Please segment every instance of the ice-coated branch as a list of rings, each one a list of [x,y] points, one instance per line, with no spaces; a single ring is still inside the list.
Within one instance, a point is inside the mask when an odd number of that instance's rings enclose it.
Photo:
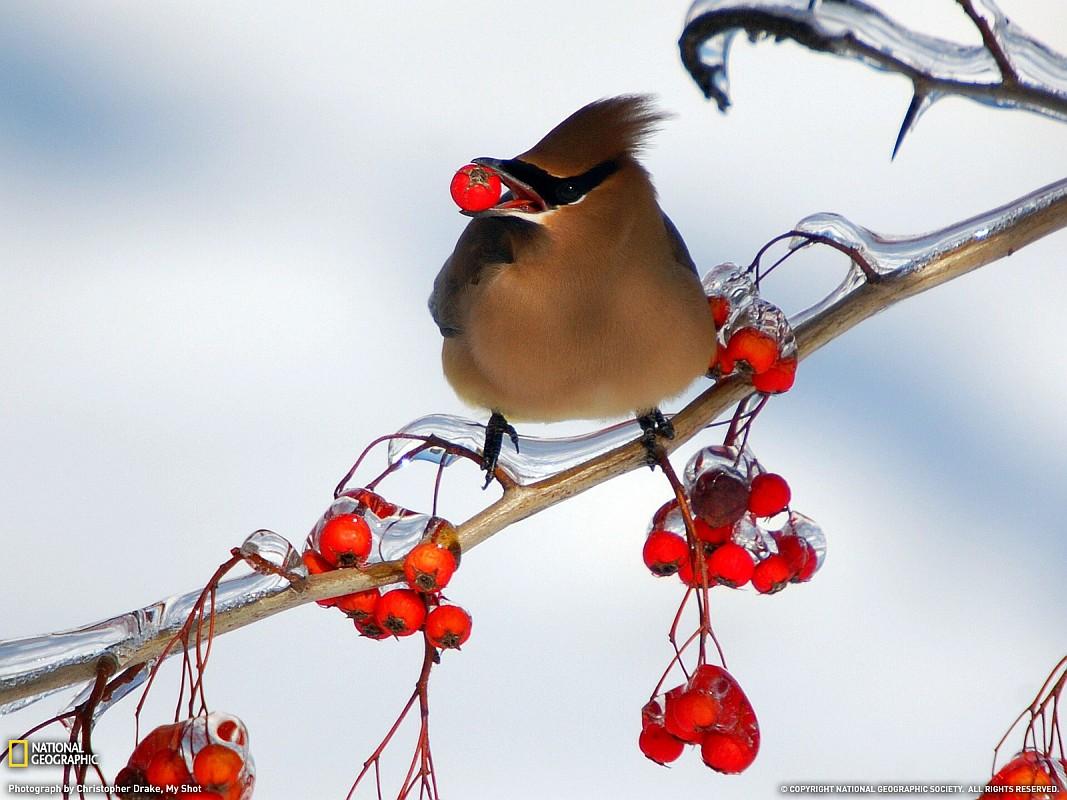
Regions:
[[[852,255],[853,263],[840,287],[814,307],[793,317],[799,359],[806,357],[862,321],[901,300],[927,290],[1004,257],[1054,231],[1067,227],[1067,178],[1037,190],[1006,205],[935,232],[911,237],[882,237],[837,215],[821,214],[806,218],[793,233],[795,246],[823,243]],[[157,660],[178,631],[199,592],[193,592],[86,628],[0,643],[0,711],[12,709],[46,693],[92,680],[103,663],[109,672]],[[645,465],[646,451],[636,438],[567,466],[545,477],[506,483],[503,496],[457,528],[462,550],[473,548],[504,528],[623,473]],[[276,575],[243,577],[221,582],[217,594],[215,634],[224,633],[305,603],[396,582],[402,574],[398,560],[373,565],[365,570],[342,569],[314,576],[293,586]],[[738,374],[714,384],[672,418],[677,436],[665,446],[673,452],[721,414],[753,391],[746,378]],[[273,563],[285,563],[285,545],[266,536],[261,539],[277,550]],[[617,442],[620,429],[614,428],[605,441]]]
[[[727,65],[730,46],[737,33],[744,29],[753,40],[761,37],[788,38],[812,50],[854,60],[874,68],[903,75],[913,83],[913,97],[896,140],[894,155],[911,127],[931,104],[944,96],[957,95],[996,107],[1021,109],[1067,121],[1067,58],[1037,41],[1009,21],[992,0],[956,0],[982,36],[982,45],[964,45],[910,30],[874,8],[856,0],[698,0],[690,8],[679,42],[683,64],[705,95],[724,110],[730,105]]]

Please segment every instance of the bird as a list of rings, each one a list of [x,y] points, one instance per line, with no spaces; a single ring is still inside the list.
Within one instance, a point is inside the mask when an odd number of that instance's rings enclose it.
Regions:
[[[716,351],[716,329],[693,259],[676,227],[660,207],[650,175],[638,160],[643,144],[665,118],[648,95],[625,95],[597,100],[571,114],[526,151],[510,159],[474,158],[472,163],[497,173],[508,191],[488,210],[462,212],[471,218],[435,280],[428,307],[443,337],[442,365],[445,378],[462,401],[490,412],[481,462],[489,485],[506,433],[518,450],[518,438],[512,423],[636,417],[641,426],[650,466],[654,466],[656,437],[674,438],[673,426],[660,410],[661,403],[680,394],[707,371]]]

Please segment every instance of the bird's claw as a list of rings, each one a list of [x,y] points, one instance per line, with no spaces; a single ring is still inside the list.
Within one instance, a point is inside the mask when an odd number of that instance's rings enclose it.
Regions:
[[[515,429],[502,414],[494,411],[491,416],[486,426],[485,443],[483,448],[481,465],[486,474],[483,490],[491,483],[500,456],[504,434],[508,435],[518,453],[519,448],[518,435]]]
[[[671,440],[676,436],[673,425],[657,407],[646,414],[637,416],[637,420],[643,430],[641,441],[646,451],[646,462],[651,470],[656,467],[663,455],[663,451],[658,441],[658,436]]]

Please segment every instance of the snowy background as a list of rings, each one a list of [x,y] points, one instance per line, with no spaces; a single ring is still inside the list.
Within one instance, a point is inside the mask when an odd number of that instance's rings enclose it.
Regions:
[[[930,109],[893,164],[888,155],[911,92],[908,82],[786,45],[737,43],[731,64],[734,107],[722,116],[683,72],[675,45],[687,4],[541,1],[535,4],[457,3],[4,4],[0,15],[0,529],[4,544],[1,639],[79,626],[199,585],[249,531],[267,526],[298,542],[329,501],[331,489],[365,442],[428,412],[466,413],[439,373],[439,335],[424,306],[433,278],[465,223],[447,195],[451,173],[475,155],[513,156],[586,101],[623,92],[652,92],[675,114],[646,156],[666,208],[701,266],[748,260],[763,242],[813,211],[836,211],[882,233],[914,233],[942,226],[1000,204],[1067,174],[1067,126],[951,99]],[[661,476],[640,470],[514,527],[469,554],[449,594],[474,614],[474,636],[461,654],[447,656],[432,683],[434,755],[447,798],[767,797],[784,781],[972,782],[987,777],[992,747],[1067,647],[1063,484],[1067,463],[1063,337],[1067,235],[1061,232],[1003,261],[874,318],[803,363],[796,389],[765,412],[751,442],[763,462],[792,481],[796,508],[818,519],[829,535],[828,562],[813,582],[771,597],[716,591],[713,615],[731,667],[756,707],[765,740],[756,764],[740,778],[712,774],[692,751],[666,771],[638,753],[639,710],[669,656],[665,638],[679,586],[650,578],[639,559],[647,518],[668,495]],[[257,798],[339,798],[406,698],[418,668],[419,643],[362,641],[342,615],[309,605],[219,639],[208,677],[209,701],[247,721],[259,775]],[[827,255],[789,262],[768,285],[769,297],[793,311],[831,286],[842,265]],[[979,39],[954,2],[889,3],[904,23],[969,43]],[[1014,21],[1067,52],[1067,6],[1057,1],[1003,0]],[[111,776],[134,744],[129,703],[104,718],[96,742]],[[485,501],[472,469],[447,483],[444,512],[460,521]],[[1,721],[0,740],[15,736],[61,704],[55,697]],[[165,720],[177,683],[163,675],[147,725]],[[399,498],[415,503],[431,472],[397,482]],[[411,751],[401,743],[390,762],[397,781]],[[587,424],[528,431],[552,436]]]

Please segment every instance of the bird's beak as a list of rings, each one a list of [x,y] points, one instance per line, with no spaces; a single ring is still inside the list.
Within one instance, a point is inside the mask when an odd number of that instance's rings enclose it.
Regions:
[[[517,213],[540,213],[548,210],[548,204],[532,187],[515,176],[509,169],[512,162],[488,157],[473,158],[472,163],[491,169],[497,173],[509,191],[502,196],[501,201],[489,209],[478,212],[461,211],[464,215],[476,217],[506,216]]]

